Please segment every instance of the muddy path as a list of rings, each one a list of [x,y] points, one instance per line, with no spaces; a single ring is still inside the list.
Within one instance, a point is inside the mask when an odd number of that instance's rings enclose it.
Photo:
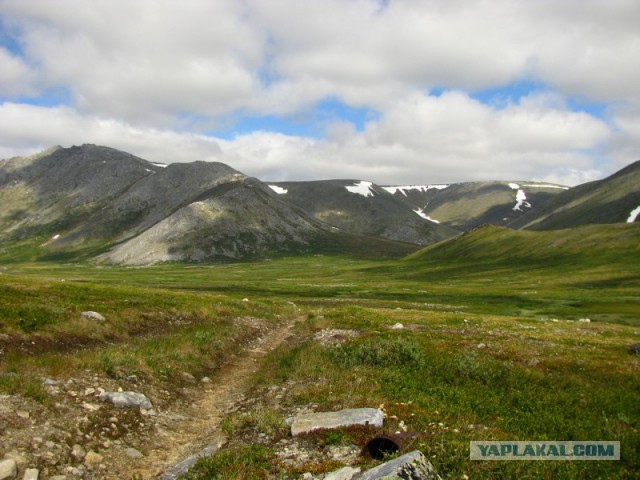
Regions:
[[[155,428],[147,440],[144,450],[144,456],[139,458],[130,458],[122,453],[110,455],[108,466],[103,478],[116,479],[152,479],[157,478],[188,457],[197,453],[210,446],[219,447],[226,443],[226,437],[220,426],[223,416],[244,397],[250,379],[255,373],[266,355],[277,348],[291,335],[295,320],[290,320],[278,327],[265,333],[249,348],[241,352],[212,377],[212,382],[199,388],[199,398],[186,408],[166,414],[161,414],[154,418]]]

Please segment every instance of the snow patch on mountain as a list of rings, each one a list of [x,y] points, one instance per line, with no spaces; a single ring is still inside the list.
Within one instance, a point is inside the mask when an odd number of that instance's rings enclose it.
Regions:
[[[523,187],[532,188],[547,188],[558,189],[567,190],[570,188],[569,187],[557,185],[545,184],[526,184],[528,185],[523,185]]]
[[[631,211],[626,223],[634,223],[640,214],[640,206],[638,206],[638,207]]]
[[[373,184],[370,182],[364,181],[360,181],[354,185],[345,187],[349,192],[367,197],[372,196],[375,194],[371,188]]]
[[[158,163],[156,163],[152,162],[152,165],[159,167],[164,168],[168,167],[168,164]]]
[[[281,195],[283,194],[287,194],[288,192],[288,190],[283,188],[276,185],[268,185],[274,192]]]
[[[440,190],[448,188],[450,184],[438,184],[434,185],[419,186],[417,185],[399,186],[387,186],[382,188],[392,194],[399,192],[406,196],[407,196],[407,191],[416,190],[422,192],[426,192],[431,189],[436,189]]]
[[[531,208],[531,204],[525,200],[527,199],[525,192],[521,188],[519,184],[513,183],[508,183],[509,187],[514,190],[517,190],[516,195],[516,205],[511,209],[514,211],[522,211],[522,207]]]
[[[439,221],[432,218],[425,214],[423,210],[419,208],[415,210],[412,210],[421,217],[425,219],[434,223],[438,224],[440,223]]]

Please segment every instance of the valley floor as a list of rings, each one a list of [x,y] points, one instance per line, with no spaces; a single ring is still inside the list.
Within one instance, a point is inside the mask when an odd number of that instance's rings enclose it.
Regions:
[[[299,478],[307,471],[317,476],[347,464],[366,468],[376,463],[357,456],[365,441],[381,431],[348,428],[292,438],[284,419],[298,413],[356,407],[382,407],[387,415],[382,432],[410,431],[415,434],[409,448],[423,451],[443,478],[640,478],[640,376],[640,356],[629,352],[630,345],[640,342],[640,276],[636,265],[558,265],[376,262],[317,256],[241,264],[204,266],[168,265],[144,269],[126,269],[75,264],[5,264],[0,274],[0,428],[0,454],[16,457],[21,467],[38,468],[42,478],[151,478],[208,445],[226,443],[212,459],[199,462],[189,478],[213,478],[222,470],[230,478]],[[469,440],[540,440],[620,440],[623,454],[619,462],[485,462],[469,460]],[[152,402],[156,415],[113,406],[99,399],[101,390],[143,392]],[[99,322],[82,316],[83,311],[97,311],[107,319]]]

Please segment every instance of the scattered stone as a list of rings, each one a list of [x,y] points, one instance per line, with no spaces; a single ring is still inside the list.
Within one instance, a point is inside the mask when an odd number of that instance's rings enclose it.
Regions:
[[[25,420],[30,418],[30,412],[22,410],[18,410],[17,412],[16,410],[16,415],[20,418],[25,419]]]
[[[638,343],[630,346],[629,351],[629,353],[636,355],[640,355],[640,343]]]
[[[249,302],[249,299],[247,298],[245,298],[241,301],[245,302]]]
[[[578,320],[578,322],[589,323],[591,323],[591,320],[588,318],[582,318]]]
[[[343,446],[337,445],[333,445],[328,447],[328,454],[331,459],[346,465],[352,464],[356,461],[360,454],[361,449],[355,445]]]
[[[108,401],[114,405],[121,408],[140,407],[140,409],[149,411],[153,409],[153,406],[148,398],[143,394],[129,391],[127,392],[105,392],[99,395],[100,400]]]
[[[405,328],[403,324],[401,323],[397,323],[390,327],[390,329],[395,330],[401,330]]]
[[[89,466],[92,466],[100,464],[103,460],[103,456],[93,451],[89,451],[85,456],[84,459],[84,463]]]
[[[27,460],[24,456],[14,451],[5,454],[4,459],[10,460],[14,460],[16,463],[18,470],[24,469],[27,464]]]
[[[303,474],[301,478],[303,480],[312,480],[314,479],[313,475],[309,472],[307,472]]]
[[[356,330],[344,329],[325,329],[318,332],[313,336],[314,340],[318,340],[321,344],[326,346],[331,345],[337,345],[342,343],[351,338],[359,336],[360,332]]]
[[[42,380],[42,384],[46,386],[54,386],[58,384],[58,382],[50,378],[46,377],[45,376]]]
[[[206,377],[204,377],[200,380],[202,384],[203,383],[210,383],[213,381],[210,378],[205,376]]]
[[[106,321],[105,317],[99,313],[94,311],[86,311],[81,313],[82,316],[91,320],[101,321]]]
[[[133,458],[140,458],[144,456],[140,451],[132,447],[130,447],[125,450],[125,453],[128,457]]]
[[[38,469],[29,468],[31,469],[26,469],[23,478],[23,480],[38,480],[39,473]]]
[[[181,371],[180,376],[185,382],[193,384],[197,382],[196,381],[195,377],[191,374],[187,372],[182,372]]]
[[[421,480],[440,480],[440,478],[435,472],[432,465],[421,452],[416,450],[378,466],[364,473],[358,480],[400,480],[404,479]]]
[[[353,479],[356,475],[360,473],[360,468],[345,467],[338,470],[329,473],[325,476],[323,480],[349,480]]]
[[[488,346],[484,343],[481,343],[477,345],[478,350],[479,349],[483,349],[487,347]]]
[[[384,420],[384,415],[382,411],[378,409],[368,408],[362,408],[358,409],[347,409],[335,412],[325,412],[308,414],[295,417],[291,427],[291,433],[293,436],[319,429],[332,429],[354,425],[370,425],[378,427],[382,427]]]
[[[84,392],[84,396],[89,396],[95,394],[96,390],[94,388],[88,387],[90,388],[86,388]]]
[[[49,477],[49,480],[67,480],[67,476],[65,475],[56,475]]]
[[[5,459],[0,461],[0,480],[12,480],[16,478],[18,471],[17,466],[17,462],[13,459]]]
[[[0,333],[0,340],[2,341],[6,341],[10,340],[10,336],[7,334],[2,333],[1,335]]]
[[[102,407],[99,405],[91,403],[83,402],[82,405],[83,408],[88,411],[93,412],[98,410]]]
[[[85,450],[81,445],[77,444],[74,444],[71,451],[71,455],[76,461],[80,461],[84,459],[86,455],[87,454]]]

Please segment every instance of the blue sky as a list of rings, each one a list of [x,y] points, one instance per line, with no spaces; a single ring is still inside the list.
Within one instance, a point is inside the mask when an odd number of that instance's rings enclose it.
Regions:
[[[268,180],[305,180],[327,178],[355,178],[386,184],[431,183],[496,179],[549,181],[571,185],[606,176],[640,158],[640,32],[640,3],[634,0],[578,0],[521,2],[512,0],[387,0],[215,0],[92,0],[0,0],[0,158],[33,153],[53,145],[104,144],[159,162],[222,161],[246,173]]]

